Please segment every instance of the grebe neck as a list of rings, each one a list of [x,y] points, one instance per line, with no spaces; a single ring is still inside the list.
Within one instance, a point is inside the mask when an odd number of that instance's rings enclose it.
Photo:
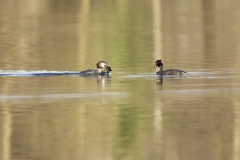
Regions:
[[[97,68],[96,72],[99,74],[101,74],[102,70],[98,68]]]
[[[161,64],[157,71],[158,72],[162,72],[163,67],[163,63],[162,66]]]

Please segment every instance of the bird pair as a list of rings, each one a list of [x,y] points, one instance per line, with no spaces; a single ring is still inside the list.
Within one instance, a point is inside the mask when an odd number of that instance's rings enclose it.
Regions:
[[[163,64],[161,60],[156,60],[158,61],[155,61],[153,69],[156,67],[158,67],[158,71],[155,73],[160,76],[167,75],[187,75],[187,72],[181,70],[175,69],[162,70],[163,68]],[[108,75],[110,71],[112,71],[111,67],[105,62],[104,61],[100,61],[96,64],[97,68],[96,73],[100,75],[104,73],[105,71],[107,74]]]

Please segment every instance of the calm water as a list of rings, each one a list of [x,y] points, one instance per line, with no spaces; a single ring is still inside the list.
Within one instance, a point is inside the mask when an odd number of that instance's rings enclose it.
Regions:
[[[28,77],[17,76],[13,77],[0,76],[0,160],[68,160],[187,160],[240,160],[240,154],[240,0],[208,0],[198,1],[184,0],[180,1],[138,0],[79,0],[73,1],[61,0],[38,0],[32,1],[0,0],[0,69],[4,71],[8,70],[41,71],[78,71],[94,68],[97,61],[104,60],[112,67],[111,77],[86,78],[77,76]],[[151,70],[156,59],[163,59],[164,69],[177,68],[188,72],[188,77],[168,77],[161,79],[155,76],[155,70]]]

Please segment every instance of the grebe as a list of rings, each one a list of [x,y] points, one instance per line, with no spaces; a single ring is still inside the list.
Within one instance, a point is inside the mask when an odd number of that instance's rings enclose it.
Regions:
[[[166,70],[162,71],[163,66],[163,62],[162,64],[161,60],[157,60],[155,63],[153,68],[158,67],[159,68],[157,72],[155,73],[160,76],[167,75],[187,75],[187,72],[181,70],[173,69]]]
[[[92,69],[81,71],[79,74],[82,76],[107,76],[105,75],[109,76],[109,72],[113,70],[111,68],[106,62],[102,61],[100,61],[95,65],[97,66],[97,70]]]

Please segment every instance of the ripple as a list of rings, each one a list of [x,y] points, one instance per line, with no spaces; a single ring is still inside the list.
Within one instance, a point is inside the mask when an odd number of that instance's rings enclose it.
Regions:
[[[67,99],[84,98],[101,98],[103,96],[112,97],[116,97],[123,98],[128,96],[128,94],[124,92],[104,92],[100,93],[91,93],[85,94],[87,93],[67,94],[50,94],[32,95],[0,95],[0,101],[10,100],[23,99],[57,99]]]
[[[127,79],[136,79],[143,78],[152,80],[153,79],[157,76],[156,75],[152,73],[140,73],[138,74],[132,74],[121,76],[120,77],[120,78]]]
[[[34,71],[18,70],[0,70],[0,76],[50,76],[67,75],[79,75],[79,72],[73,71],[49,71],[45,70],[39,71]]]

